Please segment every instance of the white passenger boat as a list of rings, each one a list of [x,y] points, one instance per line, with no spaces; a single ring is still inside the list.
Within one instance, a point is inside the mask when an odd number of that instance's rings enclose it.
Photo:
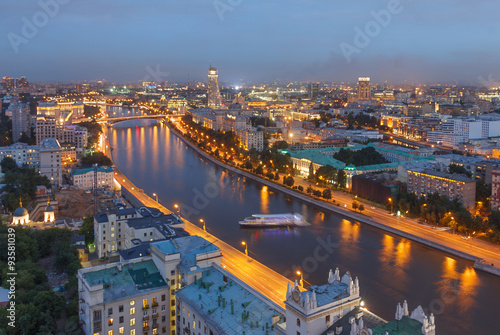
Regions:
[[[288,213],[284,214],[255,214],[250,217],[245,218],[243,221],[239,221],[240,226],[253,227],[269,227],[292,226],[305,226],[309,225],[305,220],[303,216],[299,214],[295,213]]]

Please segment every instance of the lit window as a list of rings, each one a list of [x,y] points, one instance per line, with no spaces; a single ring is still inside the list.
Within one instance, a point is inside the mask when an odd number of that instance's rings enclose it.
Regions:
[[[133,329],[130,331],[130,335],[136,335],[136,333],[135,329]]]
[[[133,306],[134,306],[135,302],[136,301],[130,301],[130,305]]]
[[[109,330],[108,333],[108,335],[113,335],[113,331],[111,330]]]
[[[130,319],[130,326],[134,326],[135,324],[135,318],[131,318],[133,319]]]
[[[130,315],[134,315],[135,313],[135,307],[131,307],[133,308],[130,308]]]

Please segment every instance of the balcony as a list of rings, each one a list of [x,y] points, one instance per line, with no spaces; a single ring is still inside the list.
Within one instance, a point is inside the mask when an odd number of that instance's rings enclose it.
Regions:
[[[149,304],[145,304],[147,305],[143,305],[142,309],[143,307],[143,310],[148,309],[150,308]]]
[[[151,328],[148,326],[144,326],[143,329],[143,331],[147,331]]]
[[[155,301],[153,304],[152,302],[152,307],[157,307],[158,305],[157,301],[156,303]]]
[[[143,316],[143,320],[148,320],[149,318],[149,316],[147,315],[145,316]]]

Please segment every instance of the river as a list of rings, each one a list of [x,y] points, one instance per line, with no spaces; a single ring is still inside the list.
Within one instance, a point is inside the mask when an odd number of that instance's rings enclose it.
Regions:
[[[394,319],[396,304],[406,299],[411,311],[420,304],[428,314],[431,310],[436,315],[437,334],[500,334],[498,320],[500,316],[500,278],[473,270],[470,262],[366,225],[351,221],[332,213],[317,208],[237,175],[233,175],[201,157],[184,143],[165,126],[149,120],[137,120],[119,124],[110,128],[109,137],[114,163],[131,181],[151,196],[156,193],[161,203],[168,208],[174,209],[174,204],[179,204],[183,216],[196,223],[203,217],[209,232],[244,252],[242,241],[247,243],[250,256],[291,279],[298,279],[296,271],[301,270],[307,283],[321,285],[326,283],[329,268],[339,267],[342,275],[346,270],[359,278],[361,293],[367,308],[388,320]],[[304,228],[254,229],[241,229],[237,222],[255,213],[283,213],[296,212],[302,214],[312,226]]]

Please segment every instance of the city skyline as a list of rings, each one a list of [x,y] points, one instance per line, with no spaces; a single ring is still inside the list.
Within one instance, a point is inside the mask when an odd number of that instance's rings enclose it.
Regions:
[[[473,3],[442,1],[438,4],[431,2],[388,1],[345,3],[291,1],[273,3],[217,0],[212,2],[188,1],[137,3],[123,0],[120,4],[58,0],[45,0],[6,4],[0,22],[4,36],[0,43],[3,52],[0,56],[2,75],[17,77],[25,75],[33,81],[79,81],[104,79],[111,81],[155,80],[155,75],[166,81],[206,81],[206,70],[210,62],[219,69],[221,82],[270,81],[277,79],[299,81],[354,81],[359,76],[370,76],[373,82],[479,82],[492,81],[499,77],[494,71],[496,47],[491,43],[498,34],[498,25],[493,16],[500,4],[486,0]]]

